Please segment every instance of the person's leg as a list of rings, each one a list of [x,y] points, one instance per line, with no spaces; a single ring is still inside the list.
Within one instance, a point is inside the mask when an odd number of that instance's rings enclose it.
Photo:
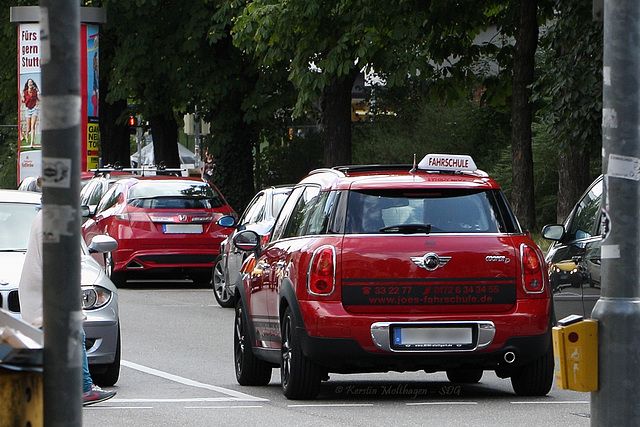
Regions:
[[[25,137],[26,137],[27,144],[31,144],[31,139],[30,139],[32,124],[31,126],[32,118],[28,109],[27,111],[26,128],[26,133]]]
[[[83,394],[91,390],[93,382],[89,371],[87,353],[86,355],[85,337],[85,333],[83,328],[82,331],[82,352],[83,364],[82,368],[83,380]]]
[[[31,119],[31,124],[32,128],[31,132],[32,138],[32,144],[35,144],[36,134],[36,128],[38,116],[34,113]]]

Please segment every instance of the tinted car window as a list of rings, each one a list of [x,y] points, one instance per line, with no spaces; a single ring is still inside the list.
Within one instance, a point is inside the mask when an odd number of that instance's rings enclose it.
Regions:
[[[300,198],[298,199],[284,233],[282,237],[284,238],[303,235],[305,234],[305,227],[309,217],[309,213],[313,210],[318,201],[319,192],[319,188],[314,186],[306,187]]]
[[[115,185],[107,191],[101,200],[99,204],[96,209],[96,214],[100,213],[109,208],[115,205],[119,199],[121,192],[123,188],[122,185]]]
[[[304,190],[304,187],[296,187],[292,192],[290,196],[286,201],[278,217],[278,220],[274,226],[273,231],[271,235],[270,241],[274,241],[282,238],[290,216],[297,205],[298,199]]]
[[[490,193],[483,191],[440,190],[432,192],[417,192],[394,190],[374,191],[376,192],[350,191],[347,212],[346,233],[377,233],[385,227],[412,225],[422,225],[429,226],[431,232],[459,233],[477,233],[496,232],[504,227],[499,224],[500,215],[496,215],[496,204]]]
[[[285,192],[283,193],[273,193],[272,198],[272,207],[271,211],[275,213],[279,212],[284,204],[286,200],[289,195],[289,192]]]
[[[332,206],[337,196],[337,192],[323,192],[317,197],[317,201],[311,210],[309,215],[309,219],[305,227],[304,234],[312,235],[313,234],[323,234],[327,232],[327,227],[329,223],[329,219],[333,210]]]
[[[264,213],[264,199],[266,196],[264,192],[255,197],[250,206],[246,209],[245,213],[238,224],[242,225],[248,223],[254,223],[260,221]]]
[[[149,181],[141,181],[130,187],[128,198],[128,204],[136,207],[156,209],[206,209],[217,208],[225,205],[225,203],[220,195],[210,186],[204,183],[186,181],[164,182],[160,185],[151,180]]]
[[[595,184],[578,204],[576,208],[576,212],[571,223],[569,232],[573,239],[581,239],[590,237],[594,231],[594,222],[599,211],[603,185],[601,180]]]
[[[95,180],[89,182],[82,190],[80,196],[80,205],[97,205],[99,202],[102,195],[102,182],[99,180]]]

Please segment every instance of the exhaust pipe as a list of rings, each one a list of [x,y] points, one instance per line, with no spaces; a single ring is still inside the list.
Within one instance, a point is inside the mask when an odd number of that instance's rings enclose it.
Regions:
[[[511,364],[515,361],[516,357],[515,353],[512,351],[508,351],[504,353],[504,359],[506,363]]]

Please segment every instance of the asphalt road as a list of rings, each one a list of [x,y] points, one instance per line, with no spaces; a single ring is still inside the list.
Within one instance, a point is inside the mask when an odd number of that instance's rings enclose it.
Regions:
[[[84,426],[214,426],[221,425],[364,426],[368,427],[393,425],[412,426],[434,425],[443,426],[588,426],[590,422],[589,394],[563,390],[554,387],[548,396],[539,398],[523,398],[514,394],[509,380],[500,379],[487,371],[479,384],[459,386],[448,383],[445,373],[427,374],[423,372],[378,374],[332,375],[329,381],[324,383],[319,398],[312,401],[289,401],[280,392],[279,371],[274,369],[271,382],[267,387],[242,387],[236,383],[233,366],[233,309],[225,309],[218,306],[210,289],[194,288],[190,282],[161,284],[153,283],[131,283],[119,293],[122,336],[122,367],[119,381],[112,389],[118,392],[114,399],[83,409]]]

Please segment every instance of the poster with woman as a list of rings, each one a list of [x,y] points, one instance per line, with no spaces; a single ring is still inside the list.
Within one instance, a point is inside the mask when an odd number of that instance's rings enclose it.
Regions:
[[[20,129],[21,137],[21,147],[40,147],[40,141],[39,122],[38,122],[40,102],[40,93],[39,86],[34,77],[27,76],[21,94],[21,125]]]
[[[39,25],[35,24],[24,24],[20,26],[19,41],[19,100],[20,104],[19,113],[19,123],[20,145],[22,149],[26,148],[41,147],[39,122],[41,90],[40,53],[40,32]]]

